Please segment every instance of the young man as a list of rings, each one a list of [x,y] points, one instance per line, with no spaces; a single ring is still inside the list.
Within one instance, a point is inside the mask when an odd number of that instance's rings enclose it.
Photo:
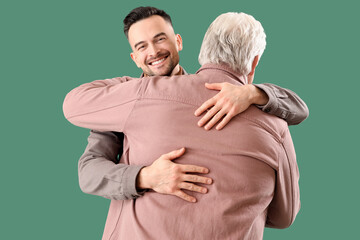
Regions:
[[[179,171],[174,170],[176,166],[180,167],[180,165],[171,161],[181,156],[184,153],[174,152],[164,153],[157,159],[147,166],[130,164],[128,160],[129,151],[127,138],[120,132],[109,132],[91,131],[88,141],[88,146],[79,161],[79,180],[81,189],[87,193],[101,196],[111,199],[132,199],[141,196],[146,189],[151,189],[159,193],[175,195],[187,201],[194,201],[195,198],[186,193],[182,189],[198,192],[206,192],[206,188],[196,183],[212,183],[210,178],[203,176],[210,170],[200,166],[186,165]],[[174,33],[170,16],[163,11],[152,7],[140,7],[131,11],[124,20],[124,31],[132,49],[131,58],[143,72],[141,77],[152,76],[165,76],[187,74],[185,70],[179,65],[179,51],[183,50],[181,35]],[[198,122],[198,126],[204,126],[208,131],[215,123],[220,121],[217,127],[221,129],[229,122],[231,118],[247,109],[252,104],[257,104],[263,111],[277,116],[286,120],[289,125],[299,123],[307,117],[308,113],[306,105],[295,93],[270,84],[246,85],[240,86],[228,83],[214,84],[207,85],[208,89],[220,90],[220,93],[207,101],[195,111],[198,116],[207,109],[209,110]],[[118,155],[123,156],[119,164]]]

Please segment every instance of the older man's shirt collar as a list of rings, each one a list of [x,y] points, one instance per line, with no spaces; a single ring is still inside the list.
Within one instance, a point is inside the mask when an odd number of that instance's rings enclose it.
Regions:
[[[245,85],[246,83],[247,85],[247,80],[246,76],[240,74],[229,67],[228,65],[224,64],[218,64],[208,63],[210,64],[205,64],[195,73],[197,74],[202,71],[207,70],[220,70],[231,76],[236,80]]]

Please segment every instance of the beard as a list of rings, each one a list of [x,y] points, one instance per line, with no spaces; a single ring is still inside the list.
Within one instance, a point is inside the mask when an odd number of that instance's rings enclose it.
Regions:
[[[147,63],[146,66],[144,69],[142,69],[145,75],[150,76],[170,76],[172,73],[175,67],[178,65],[179,61],[179,57],[171,58],[171,57],[170,53],[167,57],[168,58],[164,61],[168,61],[168,63],[160,69],[154,69],[154,70],[149,67]],[[165,55],[168,55],[166,54],[159,54],[159,55],[152,59],[160,58]]]

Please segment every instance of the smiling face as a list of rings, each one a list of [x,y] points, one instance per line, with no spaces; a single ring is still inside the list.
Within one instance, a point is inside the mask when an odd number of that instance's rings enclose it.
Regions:
[[[145,74],[150,76],[161,75],[172,75],[177,73],[180,71],[179,62],[179,56],[178,52],[182,49],[182,40],[180,35],[174,33],[174,31],[170,23],[166,22],[161,16],[154,15],[152,16],[134,23],[130,28],[128,34],[129,42],[133,51],[130,55],[132,59],[138,67],[142,69]]]

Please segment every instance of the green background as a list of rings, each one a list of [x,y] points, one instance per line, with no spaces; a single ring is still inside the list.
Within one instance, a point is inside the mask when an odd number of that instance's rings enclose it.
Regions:
[[[88,130],[75,127],[66,121],[62,113],[62,101],[67,92],[79,85],[93,80],[125,75],[139,76],[140,72],[130,58],[130,48],[122,31],[122,20],[130,10],[138,6],[151,5],[165,10],[172,16],[175,31],[183,36],[184,45],[180,63],[189,72],[194,73],[199,67],[197,57],[204,34],[208,26],[219,14],[231,11],[251,14],[262,23],[267,34],[267,47],[256,72],[255,82],[271,82],[293,90],[307,103],[310,110],[310,117],[300,125],[290,127],[297,154],[301,176],[300,180],[302,207],[294,224],[286,230],[265,229],[264,239],[353,239],[358,235],[359,195],[359,120],[357,91],[359,87],[358,67],[359,41],[359,5],[352,1],[239,1],[112,1],[68,0],[56,1],[1,1],[0,11],[1,33],[1,140],[1,170],[0,239],[101,239],[110,200],[82,193],[78,186],[77,171],[77,162],[87,143]]]

